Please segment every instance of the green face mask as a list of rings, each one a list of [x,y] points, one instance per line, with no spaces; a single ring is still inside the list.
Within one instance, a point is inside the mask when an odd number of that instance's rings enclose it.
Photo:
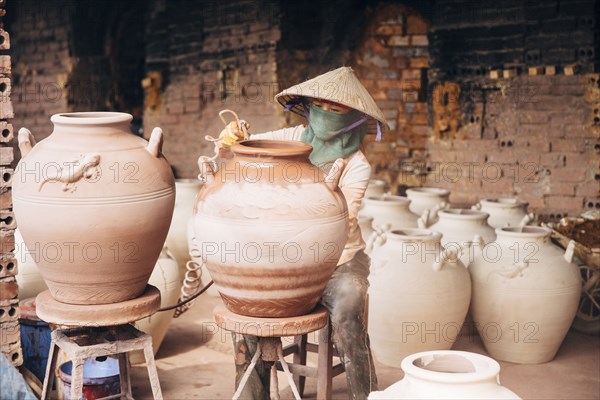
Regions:
[[[320,168],[324,169],[338,158],[343,158],[357,151],[367,131],[368,127],[366,121],[348,130],[348,127],[363,118],[362,114],[355,110],[345,114],[340,114],[329,111],[323,110],[315,106],[311,106],[308,121],[308,126],[303,133],[301,137],[302,141],[313,146],[313,150],[309,157],[312,164]]]

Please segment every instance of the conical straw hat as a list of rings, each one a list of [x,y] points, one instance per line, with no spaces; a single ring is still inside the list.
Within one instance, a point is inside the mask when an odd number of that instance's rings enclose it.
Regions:
[[[298,101],[301,97],[327,100],[344,105],[359,111],[373,118],[376,121],[368,120],[371,122],[379,121],[385,127],[389,127],[383,114],[367,90],[361,83],[355,75],[351,67],[341,67],[289,88],[276,95],[275,98],[281,105],[291,107],[288,109],[300,115],[304,115],[303,105]],[[372,134],[376,128],[376,123],[369,123],[369,130]]]

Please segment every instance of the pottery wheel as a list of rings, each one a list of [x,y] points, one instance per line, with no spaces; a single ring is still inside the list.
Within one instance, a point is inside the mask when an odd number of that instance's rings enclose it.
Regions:
[[[53,324],[70,327],[77,326],[113,326],[131,323],[149,316],[155,313],[160,307],[161,298],[159,289],[151,285],[147,285],[143,294],[136,298],[123,302],[109,304],[93,305],[80,305],[63,303],[58,301],[53,298],[49,290],[47,290],[39,294],[36,299],[36,311],[39,318],[46,322]]]

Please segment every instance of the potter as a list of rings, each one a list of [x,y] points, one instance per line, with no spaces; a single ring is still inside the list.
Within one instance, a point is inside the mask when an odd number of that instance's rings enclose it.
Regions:
[[[351,68],[342,67],[285,90],[274,97],[285,109],[307,117],[308,124],[250,136],[252,144],[241,143],[230,146],[235,158],[241,156],[239,166],[276,159],[269,148],[278,147],[288,152],[289,140],[308,146],[307,158],[313,168],[323,171],[326,186],[331,190],[338,186],[347,216],[344,227],[333,227],[324,220],[313,220],[307,215],[293,224],[303,226],[306,220],[306,230],[318,230],[318,237],[328,240],[341,234],[340,250],[324,288],[319,294],[322,304],[329,310],[333,329],[333,341],[345,365],[347,382],[353,399],[365,399],[369,392],[376,389],[377,382],[363,315],[367,292],[370,259],[364,252],[365,246],[358,221],[358,214],[371,174],[371,168],[360,148],[367,131],[377,132],[378,141],[386,120],[370,95],[354,74]],[[317,191],[303,198],[301,203],[293,197],[281,195],[266,184],[259,190],[251,187],[252,182],[243,181],[238,186],[244,186],[256,196],[265,196],[265,188],[271,192],[253,207],[238,207],[227,212],[262,221],[268,217],[276,227],[278,220],[284,221],[299,207],[313,210],[309,214],[318,215],[327,209],[329,201],[323,202]],[[236,357],[237,383],[250,363],[256,344],[256,337],[234,335]],[[253,373],[241,392],[244,398],[264,398],[268,392],[268,376],[260,377]],[[220,178],[210,173],[213,166],[209,157],[199,160],[201,175],[210,186]],[[240,152],[257,145],[255,140],[272,143],[252,152],[262,155],[260,160],[253,160]],[[200,199],[197,207],[197,216],[223,208],[215,202],[210,207]],[[195,232],[198,237],[203,226],[214,232],[216,228],[208,218],[197,218]],[[230,185],[228,200],[236,199],[238,205],[247,203],[250,196],[241,192],[235,197],[234,185]],[[271,231],[253,235],[252,240],[274,234],[274,240],[281,241],[281,231]],[[330,87],[333,85],[341,90],[316,94],[314,87]],[[219,272],[214,267],[211,274],[218,286]],[[281,179],[283,187],[293,188],[297,185]],[[281,279],[274,275],[268,280],[262,280],[263,284]],[[288,173],[290,168],[267,166]],[[242,274],[246,265],[235,266]],[[245,224],[245,231],[258,224]],[[302,246],[303,250],[313,243],[314,239]],[[268,203],[266,216],[262,209]],[[242,137],[241,133],[231,137]]]

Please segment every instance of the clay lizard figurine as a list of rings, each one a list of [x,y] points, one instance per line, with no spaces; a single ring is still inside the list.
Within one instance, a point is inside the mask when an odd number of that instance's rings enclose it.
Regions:
[[[62,189],[63,191],[73,193],[77,188],[74,184],[83,178],[88,179],[94,179],[98,177],[100,173],[98,166],[100,162],[100,155],[96,153],[91,153],[93,154],[82,155],[78,160],[68,163],[54,175],[45,177],[40,184],[38,191],[41,191],[44,185],[48,182],[61,182],[64,184]]]

